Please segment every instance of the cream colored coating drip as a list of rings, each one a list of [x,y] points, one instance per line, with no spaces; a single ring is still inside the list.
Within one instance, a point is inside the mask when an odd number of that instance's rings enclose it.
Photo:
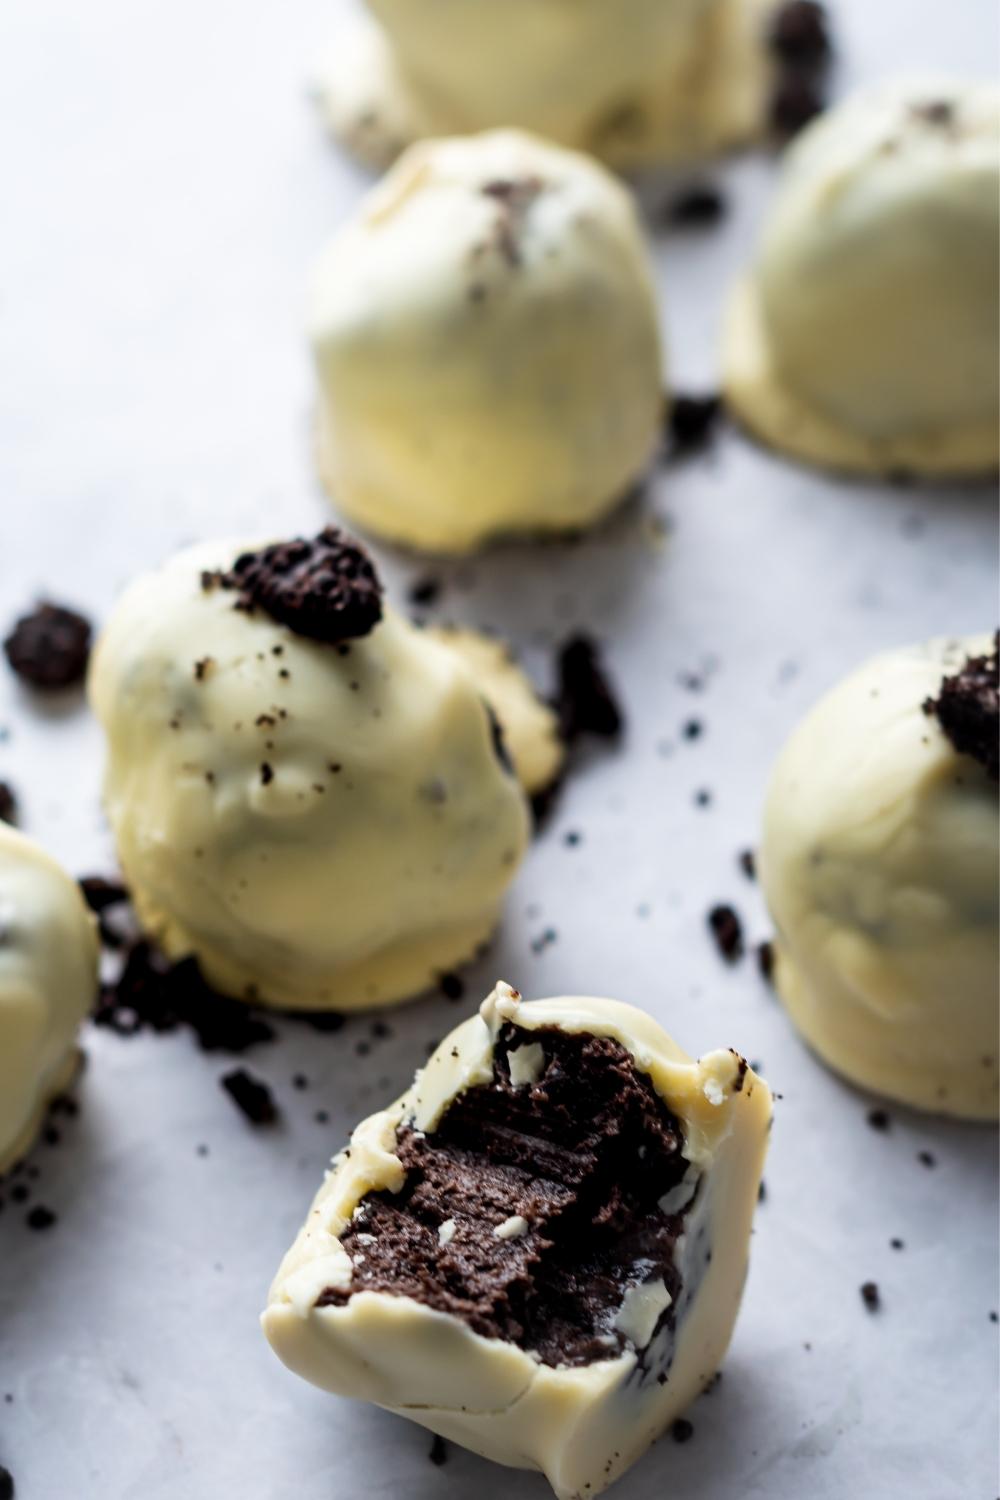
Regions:
[[[529,810],[515,778],[499,763],[480,689],[457,657],[388,609],[374,632],[342,649],[298,636],[260,611],[240,612],[230,591],[202,589],[201,570],[229,567],[241,546],[216,542],[184,552],[125,591],[95,651],[89,695],[109,741],[104,801],[141,924],[173,958],[195,953],[210,983],[226,993],[281,1006],[346,1009],[393,1003],[428,987],[438,973],[470,957],[492,930],[529,837]]]
[[[972,655],[990,652],[986,636],[935,641],[877,656],[831,690],[795,730],[776,763],[769,788],[759,864],[764,892],[777,929],[774,983],[804,1038],[827,1062],[854,1082],[916,1107],[969,1118],[994,1119],[998,1110],[998,862],[997,786],[974,760],[957,753],[922,703]]]
[[[1000,235],[1000,92],[994,84],[929,77],[885,82],[851,97],[807,128],[790,150],[755,262],[732,296],[724,348],[724,381],[728,404],[748,427],[772,445],[806,461],[847,470],[885,472],[900,468],[927,474],[980,474],[995,468],[1000,457],[998,302]]]
[[[597,520],[619,502],[650,460],[662,428],[664,379],[658,310],[650,263],[631,193],[594,161],[517,131],[503,130],[472,137],[424,142],[408,151],[336,235],[319,262],[311,301],[310,332],[319,386],[318,447],[321,475],[335,505],[361,527],[412,547],[458,554],[504,534],[576,530]]]
[[[42,848],[22,834],[0,821],[0,1173],[6,1170],[29,1149],[50,1100],[69,1084],[79,1061],[76,1032],[96,998],[98,954],[96,923],[86,906],[78,886]]]
[[[262,1322],[267,1339],[288,1367],[324,1389],[373,1401],[505,1465],[543,1470],[560,1500],[598,1494],[627,1468],[703,1388],[720,1363],[731,1335],[744,1283],[750,1230],[770,1123],[771,1099],[767,1086],[732,1052],[720,1050],[694,1063],[647,1014],[617,1002],[583,997],[526,1002],[508,986],[500,983],[476,1014],[445,1039],[400,1100],[356,1129],[349,1148],[338,1155],[272,1285]],[[352,1267],[339,1239],[367,1192],[400,1189],[404,1172],[392,1148],[401,1121],[430,1134],[455,1096],[491,1082],[495,1045],[506,1022],[525,1032],[548,1027],[611,1037],[625,1046],[683,1125],[686,1155],[701,1184],[677,1250],[682,1283],[674,1354],[666,1384],[635,1380],[636,1349],[585,1366],[549,1367],[515,1345],[477,1335],[459,1320],[406,1298],[362,1291],[340,1306],[315,1307],[326,1286],[351,1287]],[[661,1288],[630,1287],[619,1316],[634,1346],[655,1324],[667,1293]],[[696,1257],[703,1228],[713,1252],[702,1272]]]

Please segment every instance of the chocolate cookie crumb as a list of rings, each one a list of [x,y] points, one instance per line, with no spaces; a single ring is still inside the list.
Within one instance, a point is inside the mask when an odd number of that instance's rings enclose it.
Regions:
[[[18,619],[3,644],[10,667],[22,681],[39,690],[57,690],[77,685],[83,680],[89,657],[91,641],[91,625],[84,616],[70,609],[48,602],[40,602],[32,612]]]
[[[694,1428],[692,1423],[688,1419],[682,1418],[678,1418],[672,1423],[671,1430],[671,1436],[676,1443],[686,1443],[694,1436]]]
[[[879,1311],[881,1305],[880,1292],[877,1284],[871,1280],[861,1285],[860,1292],[865,1307],[871,1312]]]
[[[770,119],[772,127],[779,136],[788,138],[796,134],[824,109],[824,95],[815,81],[798,72],[790,72],[781,78],[775,87],[771,100]]]
[[[667,202],[663,216],[669,226],[679,228],[703,228],[717,224],[725,215],[728,201],[718,187],[709,183],[694,183],[681,190]]]
[[[18,813],[18,804],[16,795],[9,783],[0,781],[0,820],[12,826],[16,826]]]
[[[193,1031],[203,1051],[243,1052],[252,1046],[275,1040],[275,1028],[247,1003],[217,993],[206,983],[193,956],[172,964],[150,943],[142,938],[130,946],[117,981],[102,986],[91,1020],[127,1038],[146,1028],[158,1034],[171,1033],[186,1025]]]
[[[447,972],[440,975],[438,981],[441,992],[446,999],[455,1002],[463,998],[465,991],[464,982],[459,975],[453,972]]]
[[[559,651],[556,708],[561,736],[569,744],[585,733],[612,739],[619,735],[623,726],[623,716],[601,660],[598,645],[590,638],[581,634],[568,639]]]
[[[906,1247],[904,1242],[901,1238],[895,1237],[890,1240],[890,1247],[896,1251],[901,1251]]]
[[[446,1463],[448,1456],[447,1446],[444,1439],[440,1435],[434,1434],[428,1456],[431,1463],[438,1467],[442,1466]]]
[[[867,1123],[874,1129],[880,1132],[886,1132],[890,1129],[891,1123],[891,1119],[887,1111],[881,1108],[874,1108],[867,1113]]]
[[[713,438],[717,424],[722,412],[722,397],[716,393],[701,396],[678,394],[673,397],[669,408],[667,434],[668,440],[667,457],[671,458],[687,453],[704,446]]]
[[[0,1464],[0,1500],[14,1500],[15,1492],[15,1486],[12,1474],[6,1467]],[[9,1396],[4,1399],[9,1401],[13,1398]]]
[[[968,658],[958,673],[942,680],[937,698],[927,698],[923,706],[925,714],[936,716],[945,734],[959,753],[968,755],[979,761],[993,780],[997,780],[1000,769],[1000,672],[998,665],[999,633],[994,638],[992,654]]]
[[[752,880],[756,880],[756,863],[754,851],[751,849],[746,849],[739,854],[738,859],[739,866],[748,879]]]
[[[299,635],[333,645],[369,634],[382,618],[382,586],[371,560],[363,549],[335,527],[326,527],[312,540],[299,538],[240,555],[228,572],[206,572],[201,577],[206,591],[217,587],[238,592],[237,607],[251,612],[258,608]]]
[[[720,954],[731,964],[743,956],[744,948],[742,925],[737,914],[731,906],[724,904],[713,906],[708,914],[707,922]]]
[[[774,962],[774,947],[770,941],[764,941],[757,946],[756,954],[759,973],[764,980],[770,982],[773,974]]]
[[[822,66],[828,61],[832,50],[825,8],[814,0],[790,0],[778,10],[773,19],[768,38],[772,51],[784,61],[799,65]]]
[[[221,1077],[219,1082],[252,1125],[259,1126],[271,1124],[277,1120],[278,1114],[271,1092],[267,1085],[254,1077],[244,1069],[235,1069]]]
[[[936,1167],[936,1159],[930,1151],[925,1150],[921,1150],[917,1156],[918,1161],[924,1166],[929,1169]]]
[[[432,577],[425,577],[414,582],[410,587],[408,597],[412,606],[424,608],[432,606],[437,600],[442,590],[442,585],[439,579]]]
[[[57,1221],[57,1216],[53,1211],[41,1205],[37,1205],[28,1212],[25,1221],[28,1227],[34,1231],[43,1231],[53,1226]]]

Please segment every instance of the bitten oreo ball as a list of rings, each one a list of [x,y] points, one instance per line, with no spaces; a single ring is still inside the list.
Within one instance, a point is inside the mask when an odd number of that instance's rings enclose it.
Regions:
[[[759,864],[764,892],[776,926],[772,981],[805,1039],[825,1061],[854,1082],[917,1108],[970,1118],[996,1119],[998,1104],[998,947],[997,660],[994,643],[986,637],[937,641],[877,656],[832,689],[794,731],[777,761],[768,794]]]
[[[995,470],[1000,454],[997,264],[1000,253],[1000,92],[993,83],[930,77],[886,82],[856,94],[808,127],[790,151],[754,265],[733,296],[724,351],[725,390],[729,409],[763,440],[805,461],[851,471],[975,475]]]
[[[770,1090],[734,1051],[719,1051],[694,1062],[644,1013],[614,1001],[584,998],[528,1002],[501,983],[475,1015],[444,1040],[400,1100],[361,1124],[334,1164],[272,1286],[262,1325],[269,1341],[288,1367],[329,1391],[376,1402],[500,1463],[544,1472],[560,1500],[596,1495],[626,1470],[710,1382],[728,1346],[741,1295],[771,1111]]]
[[[423,143],[407,153],[336,236],[319,262],[309,326],[319,386],[318,455],[321,474],[334,505],[360,527],[413,547],[444,552],[465,552],[505,533],[561,533],[589,526],[621,501],[649,462],[660,436],[664,378],[656,300],[650,264],[631,193],[597,163],[516,131],[500,131],[479,136]]]
[[[218,542],[186,551],[126,590],[95,650],[89,693],[109,744],[104,799],[124,873],[143,929],[174,959],[193,954],[210,985],[226,994],[279,1006],[339,1010],[394,1003],[429,987],[439,974],[469,958],[490,934],[528,841],[529,814],[524,792],[499,749],[495,720],[478,684],[459,656],[384,607],[374,566],[355,544],[330,529],[315,539],[248,547]]]

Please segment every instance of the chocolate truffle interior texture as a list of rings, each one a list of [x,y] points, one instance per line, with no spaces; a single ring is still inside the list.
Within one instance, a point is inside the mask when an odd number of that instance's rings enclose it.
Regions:
[[[550,1365],[579,1365],[619,1355],[626,1343],[615,1322],[629,1285],[662,1279],[673,1300],[653,1334],[673,1318],[681,1286],[673,1255],[685,1214],[662,1211],[660,1201],[686,1173],[681,1126],[626,1049],[611,1039],[547,1029],[528,1031],[505,1026],[495,1047],[492,1083],[467,1090],[454,1100],[433,1132],[424,1136],[403,1122],[397,1133],[397,1151],[407,1175],[400,1193],[377,1192],[365,1198],[341,1241],[356,1263],[350,1290],[324,1290],[317,1305],[339,1305],[361,1290],[405,1296],[464,1320],[476,1333],[518,1345]],[[512,1085],[509,1060],[520,1048],[541,1046],[543,1057],[533,1054],[537,1081]]]

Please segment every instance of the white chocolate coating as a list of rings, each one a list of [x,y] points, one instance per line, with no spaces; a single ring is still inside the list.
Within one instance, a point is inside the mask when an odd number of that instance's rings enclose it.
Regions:
[[[998,460],[1000,213],[1000,91],[992,84],[930,79],[891,82],[860,93],[809,126],[791,149],[752,273],[735,292],[728,323],[724,361],[727,401],[748,427],[773,445],[807,461],[849,470],[882,472],[901,467],[918,473],[977,474],[995,468]]]
[[[823,1059],[851,1080],[911,1106],[964,1117],[988,1119],[997,1117],[998,865],[997,787],[977,761],[957,753],[922,703],[973,654],[991,649],[986,637],[955,642],[935,641],[875,657],[829,692],[793,733],[776,763],[767,799],[760,864],[764,892],[777,928],[774,977],[777,988],[798,1029]]]
[[[719,1050],[694,1063],[645,1013],[611,1000],[570,998],[521,1003],[517,993],[501,983],[479,1011],[443,1041],[402,1099],[357,1127],[348,1150],[337,1156],[297,1238],[279,1268],[262,1321],[266,1336],[285,1364],[321,1388],[376,1402],[500,1463],[544,1472],[560,1500],[596,1495],[628,1468],[707,1383],[726,1352],[745,1280],[750,1229],[770,1123],[770,1090],[732,1052]],[[400,1190],[405,1172],[393,1151],[397,1126],[403,1121],[431,1133],[453,1099],[464,1090],[490,1082],[496,1037],[507,1020],[520,1028],[553,1027],[614,1038],[630,1052],[683,1126],[686,1155],[701,1184],[677,1249],[682,1277],[675,1332],[655,1336],[675,1340],[668,1381],[639,1380],[634,1346],[614,1358],[579,1366],[548,1366],[513,1344],[477,1335],[458,1319],[408,1299],[364,1290],[340,1306],[314,1306],[324,1287],[351,1285],[352,1263],[339,1240],[363,1196],[378,1189]],[[662,1283],[626,1293],[617,1326],[640,1337],[654,1325],[666,1295]]]
[[[172,957],[194,953],[211,984],[226,993],[287,1007],[347,1009],[398,1002],[429,986],[439,972],[469,958],[490,933],[529,837],[529,815],[522,791],[494,752],[490,719],[477,686],[460,660],[388,609],[372,633],[341,648],[306,639],[258,611],[235,610],[232,592],[201,589],[200,570],[230,566],[241,546],[216,543],[186,551],[127,589],[98,645],[91,668],[90,697],[109,739],[104,801],[140,921]]]
[[[553,785],[561,773],[567,748],[560,737],[556,713],[539,696],[530,680],[512,658],[504,642],[475,631],[446,626],[426,629],[427,636],[455,652],[471,672],[483,695],[491,705],[503,730],[504,741],[522,786],[529,797],[544,791]]]
[[[427,142],[409,150],[331,242],[318,268],[310,326],[319,384],[319,463],[334,504],[361,527],[414,547],[445,552],[464,552],[501,533],[573,530],[592,523],[618,502],[649,461],[663,423],[663,379],[655,290],[631,194],[594,161],[509,130],[470,138]]]
[[[78,886],[44,850],[25,836],[0,821],[0,1173],[6,1170],[29,1149],[50,1100],[68,1085],[78,1065],[77,1031],[95,1000],[97,985],[98,946],[95,920],[88,911]]]
[[[590,152],[622,169],[692,158],[739,143],[762,132],[770,69],[762,37],[775,0],[617,0],[613,7],[600,0],[458,0],[369,0],[370,17],[362,14],[341,29],[321,83],[321,103],[331,129],[363,160],[382,167],[415,139],[508,126],[530,130],[565,145]]]

